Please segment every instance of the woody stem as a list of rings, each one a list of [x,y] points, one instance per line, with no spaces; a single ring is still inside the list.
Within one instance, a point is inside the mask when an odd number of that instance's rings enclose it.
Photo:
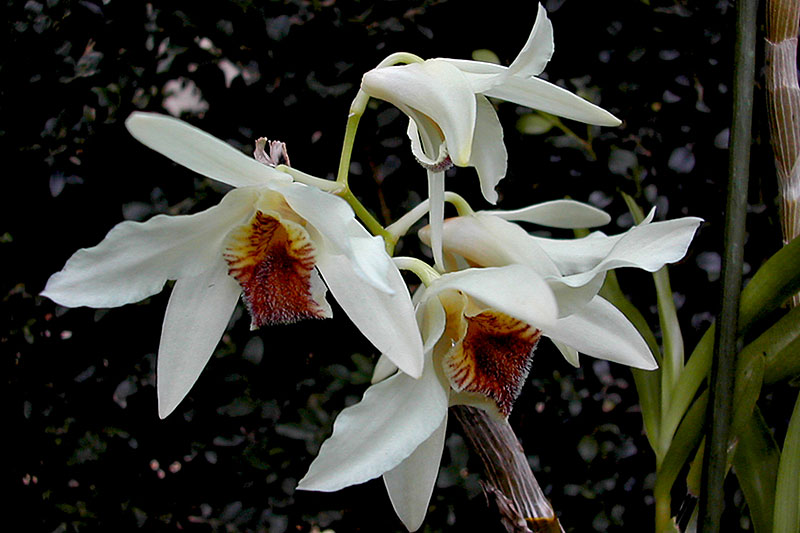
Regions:
[[[492,496],[501,515],[501,522],[508,533],[558,533],[564,531],[559,522],[551,505],[545,496],[534,476],[522,447],[507,420],[498,420],[481,409],[460,405],[452,408],[456,418],[461,425],[472,450],[480,457],[484,467],[486,480],[482,485],[487,494]]]

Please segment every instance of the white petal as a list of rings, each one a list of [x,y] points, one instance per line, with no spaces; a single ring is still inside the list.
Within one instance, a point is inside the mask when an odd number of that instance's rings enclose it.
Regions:
[[[443,229],[443,247],[448,252],[461,255],[474,264],[480,266],[503,266],[511,264],[525,264],[536,270],[542,276],[560,276],[561,272],[547,253],[520,226],[493,216],[484,214],[477,214],[473,216],[454,217],[446,220]],[[429,228],[423,228],[418,234],[424,242],[429,242]]]
[[[486,96],[498,98],[569,119],[600,126],[620,126],[621,121],[608,112],[563,88],[536,77],[525,78],[510,76],[485,92]]]
[[[509,67],[509,72],[514,75],[523,76],[534,76],[541,73],[552,56],[554,51],[553,30],[552,24],[547,17],[546,11],[543,6],[539,4],[537,16],[533,29],[525,45]]]
[[[414,377],[418,377],[422,374],[423,358],[422,342],[407,287],[398,270],[394,267],[386,274],[387,281],[394,294],[379,290],[364,282],[357,272],[349,258],[343,255],[319,254],[317,266],[335,299],[360,331],[381,352],[404,372]]]
[[[476,94],[485,93],[491,88],[501,82],[510,75],[508,68],[500,65],[480,61],[444,58],[438,58],[437,61],[445,62],[459,69],[469,82],[472,88],[472,92]]]
[[[567,361],[571,365],[576,368],[580,366],[579,355],[578,351],[573,348],[555,340],[551,339],[551,340]]]
[[[377,68],[366,73],[362,80],[362,89],[371,96],[390,102],[402,110],[413,109],[427,116],[436,123],[443,132],[447,143],[448,151],[454,164],[467,167],[469,161],[476,115],[475,97],[471,85],[458,68],[446,62],[437,60],[428,60],[423,63]]]
[[[590,205],[572,200],[563,199],[545,202],[514,210],[502,210],[482,211],[481,214],[493,215],[508,221],[522,221],[550,227],[570,229],[577,228],[587,228],[605,225],[611,221],[611,217],[603,211]]]
[[[426,292],[426,299],[446,290],[460,290],[490,308],[506,314],[540,329],[557,323],[558,311],[555,297],[547,284],[536,271],[526,265],[516,264],[503,267],[491,268],[474,268],[463,271],[445,274],[429,286]]]
[[[396,269],[385,250],[383,240],[379,237],[372,236],[356,221],[354,213],[345,200],[301,183],[291,183],[272,188],[282,194],[292,209],[307,221],[324,239],[327,253],[346,255],[361,278],[380,290],[391,294],[394,289],[389,286],[386,278],[391,270]]]
[[[590,281],[598,274],[612,269],[626,267],[640,268],[653,273],[666,264],[676,262],[684,257],[696,230],[702,220],[694,217],[685,217],[669,221],[639,224],[622,234],[610,237],[598,232],[581,239],[560,240],[532,237],[558,265],[565,277],[560,280],[571,286],[579,286]]]
[[[424,286],[420,286],[414,295],[414,301],[423,303],[417,305],[415,313],[423,341],[423,351],[428,358],[445,330],[447,317],[441,302],[436,297],[423,301]],[[386,355],[381,355],[375,367],[372,378],[372,383],[376,383],[388,377],[397,371],[397,368]]]
[[[411,117],[407,129],[407,134],[411,143],[411,149],[414,156],[421,165],[427,168],[431,168],[446,164],[445,162],[448,156],[447,147],[438,125],[431,121],[427,116],[412,109],[408,108],[403,110]]]
[[[594,298],[602,287],[605,280],[605,272],[600,272],[595,277],[583,284],[578,286],[571,286],[563,282],[563,278],[559,276],[547,277],[545,279],[556,298],[558,305],[560,318],[567,316],[576,312]]]
[[[418,322],[424,343],[423,348],[426,353],[432,352],[436,344],[444,332],[446,327],[447,316],[444,308],[438,298],[434,298],[426,300],[417,307],[417,314]]]
[[[215,349],[226,328],[242,290],[235,279],[227,275],[228,266],[221,256],[216,267],[196,277],[179,279],[175,284],[167,308],[163,325],[157,363],[157,383],[159,415],[162,419],[170,414],[183,399],[196,381]]]
[[[200,174],[235,187],[263,185],[274,180],[286,181],[291,179],[288,175],[267,166],[244,154],[228,144],[189,124],[173,117],[153,113],[135,112],[129,116],[125,123],[130,133],[142,143],[179,164]]]
[[[478,174],[483,195],[489,203],[496,204],[498,197],[495,187],[506,174],[507,162],[507,153],[503,138],[503,130],[494,108],[487,98],[481,95],[477,95],[477,115],[470,162],[470,166],[474,166]]]
[[[425,517],[438,474],[445,441],[447,416],[438,427],[412,454],[396,467],[383,475],[385,485],[395,512],[409,531],[413,532],[419,529]]]
[[[181,216],[158,215],[143,223],[127,221],[116,225],[96,247],[79,250],[68,260],[64,268],[49,279],[42,295],[64,306],[114,307],[139,301],[161,291],[167,280],[195,276],[211,268],[221,257],[224,238],[233,227],[243,223],[250,216],[256,193],[253,189],[239,189],[228,192],[219,205],[196,214]]]
[[[657,364],[647,344],[623,313],[602,297],[597,296],[578,312],[567,317],[559,319],[555,325],[542,328],[543,333],[555,341],[560,342],[586,355],[643,369],[652,370],[657,368]]]
[[[375,365],[371,381],[372,384],[380,382],[394,374],[398,371],[397,366],[392,363],[390,359],[384,355],[381,355]]]
[[[334,423],[332,436],[323,443],[318,456],[312,463],[307,474],[298,485],[300,490],[334,491],[375,478],[396,467],[405,459],[439,427],[446,414],[447,404],[447,394],[428,359],[425,371],[419,380],[400,373],[369,387],[360,402],[343,410]]]

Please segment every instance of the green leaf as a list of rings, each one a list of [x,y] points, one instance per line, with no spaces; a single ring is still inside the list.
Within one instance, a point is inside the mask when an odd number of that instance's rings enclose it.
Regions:
[[[756,408],[748,424],[743,427],[740,436],[733,463],[738,480],[746,498],[756,533],[768,533],[772,531],[772,513],[776,482],[776,476],[780,454],[771,432],[759,410]]]
[[[660,405],[662,410],[668,409],[671,403],[671,393],[679,378],[684,365],[684,344],[670,283],[668,268],[665,266],[653,273],[656,292],[658,315],[662,333],[663,351],[663,356],[659,361],[661,382],[660,387]],[[622,196],[636,224],[640,224],[644,219],[644,214],[642,210],[632,197],[623,192]],[[669,445],[672,434],[659,433],[662,438],[655,447],[658,458],[662,457]]]
[[[696,448],[702,437],[708,402],[708,393],[706,389],[691,405],[677,430],[674,438],[658,470],[654,491],[654,496],[656,500],[658,531],[665,531],[666,524],[671,520],[671,512],[669,505],[672,487],[692,451]]]
[[[684,344],[675,306],[669,277],[668,268],[664,266],[653,274],[656,291],[659,322],[662,330],[663,350],[663,360],[661,364],[665,385],[662,389],[662,394],[670,392],[677,381],[684,364]],[[644,219],[644,213],[632,197],[623,192],[622,194],[627,206],[633,217],[636,224],[640,224]],[[662,401],[668,406],[669,397],[664,397]]]
[[[744,334],[760,320],[768,315],[780,306],[800,289],[800,239],[796,238],[777,252],[761,266],[741,293],[738,333]],[[695,347],[671,395],[671,402],[662,422],[660,438],[664,439],[673,434],[684,413],[692,401],[700,386],[707,377],[711,366],[715,329],[715,325],[712,324]]]
[[[661,389],[660,369],[652,371],[648,371],[637,369],[631,369],[634,378],[647,439],[657,456],[657,464],[661,463],[663,455],[657,446],[659,439],[658,428],[659,430],[661,409],[660,405]],[[621,289],[615,271],[609,271],[599,294],[620,310],[636,328],[645,340],[653,355],[660,366],[661,356],[658,343],[646,320],[640,312],[627,298]]]
[[[777,471],[777,477],[775,493],[774,516],[774,533],[800,533],[800,396],[798,396],[787,431]]]
[[[766,358],[766,369],[764,379],[766,383],[772,383],[800,375],[800,307],[795,307],[757,339],[753,344],[759,343],[758,349],[763,352]]]

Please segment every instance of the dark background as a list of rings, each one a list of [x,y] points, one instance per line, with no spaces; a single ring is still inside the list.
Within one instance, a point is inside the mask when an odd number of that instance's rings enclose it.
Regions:
[[[9,392],[6,459],[12,491],[7,531],[66,532],[89,531],[403,531],[378,480],[327,495],[294,490],[330,429],[336,412],[361,398],[377,354],[334,305],[335,320],[251,331],[240,307],[216,353],[185,401],[165,420],[157,419],[154,362],[168,290],[139,304],[111,310],[65,309],[37,295],[76,249],[94,245],[120,220],[199,211],[217,203],[226,189],[177,166],[131,139],[122,122],[135,109],[167,113],[174,86],[196,88],[199,104],[180,116],[248,153],[259,136],[286,141],[293,166],[322,178],[335,173],[348,109],[363,74],[391,52],[406,51],[429,57],[469,58],[475,49],[490,49],[507,65],[525,42],[535,19],[537,2],[495,1],[475,7],[461,1],[279,1],[149,2],[113,0],[8,1],[0,57],[0,155],[5,168],[0,248],[5,272],[0,283],[4,384]],[[693,215],[705,220],[686,259],[670,270],[688,350],[715,314],[726,173],[734,13],[729,2],[547,0],[545,4],[555,28],[556,53],[543,76],[594,101],[624,120],[621,128],[592,128],[566,121],[583,138],[591,131],[594,156],[557,129],[537,136],[520,133],[516,121],[531,111],[506,102],[498,106],[509,154],[509,172],[499,189],[503,209],[568,196],[606,208],[615,221],[603,231],[616,234],[632,223],[618,192],[633,194],[645,210],[657,204],[659,219]],[[644,435],[629,369],[584,357],[582,369],[572,369],[546,340],[539,346],[530,379],[511,417],[538,478],[568,531],[643,531],[652,529],[654,460]],[[363,118],[353,156],[351,187],[383,222],[394,220],[426,195],[425,173],[412,159],[405,134],[406,119],[388,104],[374,103]],[[481,471],[453,423],[424,531],[499,531],[477,483]],[[771,154],[764,134],[763,91],[756,86],[755,142],[746,272],[751,272],[780,245]],[[620,272],[623,287],[657,329],[653,285],[647,273]],[[485,209],[472,168],[449,174],[447,185]],[[735,527],[749,527],[743,500],[732,483],[727,520]],[[399,248],[401,254],[427,254],[411,236]],[[235,65],[240,75],[226,81],[225,65]],[[684,494],[676,492],[676,513]]]

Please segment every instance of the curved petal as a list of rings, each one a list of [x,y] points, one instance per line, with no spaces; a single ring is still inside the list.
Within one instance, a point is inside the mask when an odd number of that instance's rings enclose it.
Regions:
[[[580,239],[565,240],[547,239],[531,236],[539,245],[558,265],[564,275],[561,281],[570,286],[579,286],[590,281],[599,273],[618,268],[627,267],[640,268],[652,273],[666,264],[676,262],[684,257],[695,233],[702,220],[694,217],[685,217],[669,221],[639,224],[622,234],[610,237],[598,232]]]
[[[420,329],[424,344],[423,348],[426,353],[432,352],[436,344],[442,336],[445,330],[447,321],[447,316],[444,308],[438,299],[434,298],[425,300],[424,304],[419,306],[417,310],[418,323],[420,324]]]
[[[422,374],[423,354],[422,342],[415,318],[413,306],[404,281],[396,267],[389,271],[386,277],[393,294],[381,291],[364,282],[357,273],[350,259],[343,255],[320,254],[317,264],[318,268],[335,299],[360,331],[393,363],[404,372],[416,378]]]
[[[403,523],[410,532],[418,531],[424,520],[439,471],[446,433],[447,417],[445,417],[440,425],[414,452],[396,467],[383,475],[384,482],[394,510]]]
[[[360,402],[343,410],[334,423],[332,436],[324,442],[317,457],[312,463],[307,474],[298,485],[299,490],[334,491],[375,478],[394,468],[413,453],[441,424],[447,409],[447,394],[429,359],[426,363],[426,369],[421,378],[415,379],[400,373],[369,387]]]
[[[535,23],[526,43],[518,55],[509,66],[509,71],[512,75],[525,76],[534,76],[540,74],[553,55],[554,50],[553,29],[552,24],[548,18],[545,8],[539,4]]]
[[[503,137],[503,130],[494,108],[487,98],[481,95],[477,95],[477,115],[470,161],[470,165],[476,168],[479,178],[482,193],[488,202],[495,204],[499,198],[495,188],[499,182],[506,174],[508,156]]]
[[[345,255],[362,279],[378,289],[390,294],[395,290],[387,283],[387,277],[391,271],[396,269],[386,251],[382,239],[371,235],[356,221],[354,213],[345,200],[301,183],[290,183],[272,188],[282,194],[292,209],[309,223],[324,239],[327,253]]]
[[[42,295],[64,306],[115,307],[139,301],[161,291],[167,280],[198,275],[215,265],[222,256],[223,241],[230,230],[243,222],[250,216],[257,192],[253,188],[231,190],[218,205],[196,214],[177,216],[158,215],[143,223],[127,221],[116,225],[96,247],[79,250],[68,260],[63,269],[49,278]]]
[[[486,92],[510,75],[507,67],[491,63],[479,61],[447,58],[437,58],[437,61],[445,62],[459,69],[469,82],[472,88],[473,93],[477,94]]]
[[[596,276],[580,286],[571,286],[563,282],[563,278],[559,276],[546,277],[545,279],[556,298],[558,305],[560,318],[567,316],[576,312],[594,298],[598,293],[602,287],[605,280],[605,272],[600,272]]]
[[[578,351],[573,348],[551,338],[551,340],[567,361],[571,365],[577,368],[580,366],[579,355]]]
[[[407,135],[411,143],[411,149],[414,156],[421,165],[427,169],[434,169],[445,168],[449,166],[447,146],[438,125],[433,122],[428,116],[407,107],[404,111],[410,117],[407,129]]]
[[[535,240],[518,225],[490,215],[477,214],[473,216],[464,216],[451,218],[445,221],[443,228],[443,244],[445,251],[463,256],[474,265],[489,267],[513,264],[524,264],[534,269],[542,276],[561,276],[561,271]],[[429,238],[429,228],[424,228],[418,233],[422,241],[427,243]]]
[[[509,76],[483,93],[487,96],[498,98],[569,119],[600,126],[620,126],[621,121],[608,112],[565,89],[536,77],[524,78],[516,76]]]
[[[422,305],[418,305],[415,312],[423,342],[423,351],[428,358],[445,330],[447,318],[444,308],[438,298],[433,298],[424,301]],[[383,353],[375,366],[371,382],[376,383],[385,379],[397,371],[397,366]],[[424,292],[424,285],[414,295],[415,300],[421,300]]]
[[[611,220],[610,215],[600,209],[584,203],[572,200],[564,199],[540,203],[514,210],[503,210],[481,211],[480,214],[492,215],[510,221],[522,221],[550,227],[569,229],[578,228],[587,228],[607,225]]]
[[[555,325],[542,327],[543,334],[583,354],[602,359],[646,370],[655,370],[658,366],[647,344],[623,313],[602,297],[597,296],[578,312],[557,321]]]
[[[228,324],[242,290],[233,278],[227,275],[227,264],[220,258],[216,266],[208,271],[195,277],[179,279],[174,285],[164,318],[157,362],[157,384],[159,417],[164,418],[170,414],[183,399],[196,381],[214,351]]]
[[[547,284],[536,271],[526,265],[516,264],[503,267],[491,268],[474,268],[463,271],[445,274],[429,286],[426,292],[426,298],[430,298],[445,290],[457,290],[467,294],[487,307],[510,316],[540,329],[557,323],[558,310],[555,297]]]
[[[185,122],[169,116],[153,113],[135,112],[126,119],[125,124],[130,133],[140,142],[185,167],[207,177],[235,187],[263,185],[274,180],[285,181],[291,179],[288,175],[263,164],[244,154],[228,144]]]
[[[475,97],[471,85],[458,68],[446,62],[437,60],[429,60],[424,62],[405,65],[377,68],[366,73],[362,80],[362,89],[370,96],[390,102],[405,112],[410,108],[426,115],[437,124],[444,134],[451,159],[457,166],[467,166],[470,158],[476,113]]]
[[[384,380],[397,372],[398,370],[397,366],[392,363],[390,359],[384,355],[381,355],[378,359],[373,370],[373,374],[371,380],[371,384],[374,384]]]

